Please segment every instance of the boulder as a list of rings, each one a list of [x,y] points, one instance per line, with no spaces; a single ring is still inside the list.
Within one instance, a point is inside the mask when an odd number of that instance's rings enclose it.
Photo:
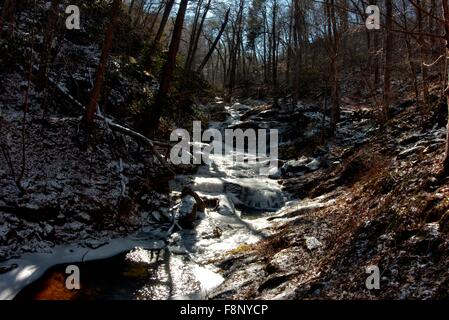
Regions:
[[[178,222],[181,227],[187,229],[191,229],[194,227],[194,223],[197,218],[198,208],[197,202],[193,196],[187,195],[187,196],[183,198],[179,207],[178,212],[176,217]]]

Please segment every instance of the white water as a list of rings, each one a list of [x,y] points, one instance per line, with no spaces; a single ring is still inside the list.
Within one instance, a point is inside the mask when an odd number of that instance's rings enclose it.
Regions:
[[[267,228],[272,224],[267,219],[272,216],[286,204],[286,199],[277,182],[259,174],[259,167],[265,164],[251,165],[244,163],[235,163],[233,153],[221,155],[211,155],[210,159],[212,163],[208,165],[203,165],[194,177],[178,176],[172,184],[173,189],[180,191],[183,186],[192,182],[192,187],[203,199],[215,199],[218,203],[218,207],[206,213],[194,230],[183,230],[172,236],[175,246],[183,252],[187,252],[192,261],[213,272],[217,271],[209,262],[225,257],[233,249],[260,241],[268,235]],[[238,104],[226,108],[231,115],[230,119],[223,124],[219,123],[212,123],[212,127],[222,131],[230,125],[238,124],[240,117],[247,107]],[[220,284],[217,281],[216,285],[203,290],[203,295],[194,294],[195,298],[207,296],[207,292]],[[220,236],[213,235],[219,230]]]

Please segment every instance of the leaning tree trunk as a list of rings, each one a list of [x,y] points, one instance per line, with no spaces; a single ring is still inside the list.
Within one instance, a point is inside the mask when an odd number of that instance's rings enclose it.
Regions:
[[[188,2],[188,0],[181,0],[174,27],[167,59],[163,67],[160,83],[160,87],[154,104],[151,110],[153,114],[146,112],[144,119],[149,121],[145,125],[144,131],[148,136],[158,128],[163,109],[167,106],[168,93],[172,80],[173,73],[176,65],[176,59],[179,49]]]
[[[189,43],[184,69],[188,69],[191,58],[193,48],[195,39],[199,28],[199,21],[201,13],[202,3],[203,5],[203,0],[199,0],[197,4],[197,6],[192,26],[190,37],[188,44]]]
[[[158,29],[157,33],[150,47],[148,54],[148,58],[150,62],[150,64],[152,64],[153,58],[155,57],[153,57],[159,47],[159,44],[161,40],[163,35],[174,4],[176,0],[168,0],[165,7],[161,22]]]
[[[202,16],[199,26],[196,31],[195,37],[192,48],[190,57],[187,61],[185,71],[188,72],[192,70],[193,63],[195,62],[195,58],[196,52],[198,48],[199,40],[203,30],[204,23],[211,6],[211,1],[213,0],[208,0],[208,3],[207,3]]]
[[[114,34],[122,2],[122,0],[114,0],[112,6],[112,10],[110,22],[107,28],[106,33],[105,39],[103,44],[102,51],[94,85],[91,94],[90,100],[85,112],[84,118],[84,122],[87,127],[93,127],[94,117],[97,110],[98,101],[100,97],[104,81],[104,77],[107,63],[108,63],[109,54],[112,47],[113,43]]]
[[[198,73],[201,73],[204,68],[208,62],[216,48],[229,21],[230,9],[227,10],[224,21],[218,34],[215,40],[207,54],[203,60],[200,66],[197,70]]]

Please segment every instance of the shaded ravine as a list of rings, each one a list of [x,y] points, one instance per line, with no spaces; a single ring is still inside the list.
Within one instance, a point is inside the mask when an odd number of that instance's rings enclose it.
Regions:
[[[245,163],[234,163],[233,154],[212,155],[210,165],[203,165],[194,176],[179,175],[171,183],[174,198],[179,197],[182,187],[189,186],[208,202],[217,204],[205,213],[200,213],[200,218],[192,230],[182,230],[171,234],[167,226],[148,228],[126,238],[111,240],[95,249],[90,249],[78,246],[61,246],[53,248],[50,253],[34,253],[26,254],[17,259],[8,261],[6,265],[17,266],[10,271],[0,275],[0,299],[54,299],[205,299],[212,290],[221,284],[224,280],[213,263],[222,259],[231,251],[260,240],[269,235],[270,217],[276,216],[278,211],[286,205],[287,198],[275,180],[259,175],[259,167]],[[224,123],[211,123],[211,127],[222,131],[226,128],[240,124],[240,116],[251,108],[237,103],[224,108],[230,115]],[[81,274],[81,290],[70,292],[64,288],[65,268],[69,263],[79,266]],[[173,215],[178,209],[175,205],[172,209]],[[224,104],[220,100],[216,104]]]

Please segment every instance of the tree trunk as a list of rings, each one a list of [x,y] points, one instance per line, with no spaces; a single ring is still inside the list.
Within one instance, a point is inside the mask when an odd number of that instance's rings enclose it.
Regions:
[[[228,9],[225,16],[224,21],[218,34],[215,40],[207,54],[203,60],[200,66],[197,70],[198,73],[201,73],[204,68],[208,62],[216,48],[228,23],[229,19],[230,9]]]
[[[48,64],[49,56],[51,51],[54,33],[58,19],[58,9],[60,0],[52,0],[48,15],[48,20],[45,33],[43,43],[43,47],[40,56],[40,61],[38,75],[38,84],[41,89],[47,88],[48,84],[47,78],[48,68]]]
[[[294,12],[293,3],[290,8],[289,17],[288,33],[287,46],[287,56],[286,69],[285,78],[286,82],[287,90],[290,90],[291,84],[291,76],[290,78],[291,71],[292,49],[292,45],[294,18]]]
[[[329,42],[330,62],[330,72],[331,94],[332,101],[331,116],[331,128],[332,132],[335,132],[337,124],[340,119],[340,103],[339,84],[338,65],[339,43],[339,35],[338,33],[334,0],[328,0],[326,5],[327,17],[327,25]]]
[[[226,100],[231,101],[235,84],[236,79],[237,57],[239,49],[239,46],[242,29],[243,18],[244,0],[240,0],[240,3],[236,21],[236,24],[234,28],[233,36],[231,45],[232,47],[230,51],[230,64],[229,75],[228,96]]]
[[[186,70],[189,71],[192,69],[193,64],[195,61],[195,57],[199,42],[200,37],[202,33],[205,20],[210,9],[212,0],[208,0],[208,2],[204,10],[202,18],[199,27],[197,28],[196,35],[193,45],[191,54]]]
[[[294,0],[294,26],[293,31],[294,53],[294,68],[293,99],[295,108],[299,100],[300,84],[299,80],[300,70],[300,52],[301,48],[300,37],[300,29],[301,11],[300,7],[299,0]]]
[[[145,119],[148,119],[148,123],[145,127],[145,133],[149,135],[156,131],[159,125],[160,118],[163,110],[167,105],[168,92],[172,81],[173,72],[176,66],[176,60],[182,35],[183,28],[188,2],[188,0],[181,0],[174,27],[167,59],[163,67],[160,83],[160,87],[154,104],[152,109],[152,113],[146,112]]]
[[[96,75],[96,79],[91,94],[90,100],[85,112],[84,118],[84,122],[87,127],[92,127],[93,125],[94,117],[97,110],[98,101],[100,97],[103,85],[105,72],[109,57],[109,54],[112,47],[113,43],[114,34],[122,2],[121,0],[114,0],[112,5],[112,9],[110,21],[106,31],[106,35],[103,44],[102,51],[100,59],[100,63]]]
[[[157,50],[159,46],[159,44],[163,35],[172,9],[175,2],[175,0],[167,0],[167,2],[164,11],[163,16],[156,35],[150,47],[148,54],[148,58],[151,64],[153,60],[153,57]]]
[[[278,73],[277,66],[277,28],[276,24],[277,24],[277,9],[278,3],[277,5],[277,0],[275,0],[273,4],[272,21],[272,73],[273,89],[273,93],[274,107],[278,109],[278,84],[277,77]]]
[[[427,73],[427,69],[424,65],[426,58],[426,46],[424,38],[421,34],[418,38],[419,40],[420,65],[422,78],[423,101],[424,113],[428,112],[429,104],[429,89],[427,79],[428,78]],[[415,8],[418,22],[418,31],[419,33],[423,32],[423,20],[421,10]],[[417,0],[416,3],[421,8],[421,0]]]
[[[409,34],[407,33],[405,35],[405,41],[407,52],[407,58],[410,70],[410,74],[413,80],[413,84],[416,101],[419,110],[420,110],[422,116],[423,111],[420,107],[419,109],[420,103],[420,96],[418,82],[416,74],[416,65],[413,61],[413,53]],[[407,6],[405,0],[402,0],[403,18],[404,28],[406,32],[408,32],[409,28],[408,27]]]
[[[202,33],[205,20],[209,11],[211,4],[211,0],[208,0],[208,1],[205,7],[200,21],[198,25],[199,15],[198,13],[198,18],[196,19],[195,24],[194,32],[192,33],[191,42],[189,45],[189,50],[185,65],[185,73],[188,74],[188,72],[192,70],[193,62],[194,64],[195,57],[199,42],[200,37]],[[200,13],[200,11],[197,12]]]
[[[134,6],[135,0],[131,0],[131,1],[129,5],[128,14],[131,14]]]
[[[386,122],[390,119],[391,89],[391,75],[392,55],[393,39],[393,35],[391,30],[392,26],[393,13],[392,0],[385,0],[386,12],[386,31],[384,49],[384,79],[383,102],[383,121]]]
[[[264,67],[263,65],[264,75],[264,83],[267,84],[268,82],[268,71],[267,64],[268,66],[267,47],[267,24],[266,20],[267,20],[266,14],[266,10],[264,8],[263,15],[263,22],[264,26],[263,35],[263,61]]]

